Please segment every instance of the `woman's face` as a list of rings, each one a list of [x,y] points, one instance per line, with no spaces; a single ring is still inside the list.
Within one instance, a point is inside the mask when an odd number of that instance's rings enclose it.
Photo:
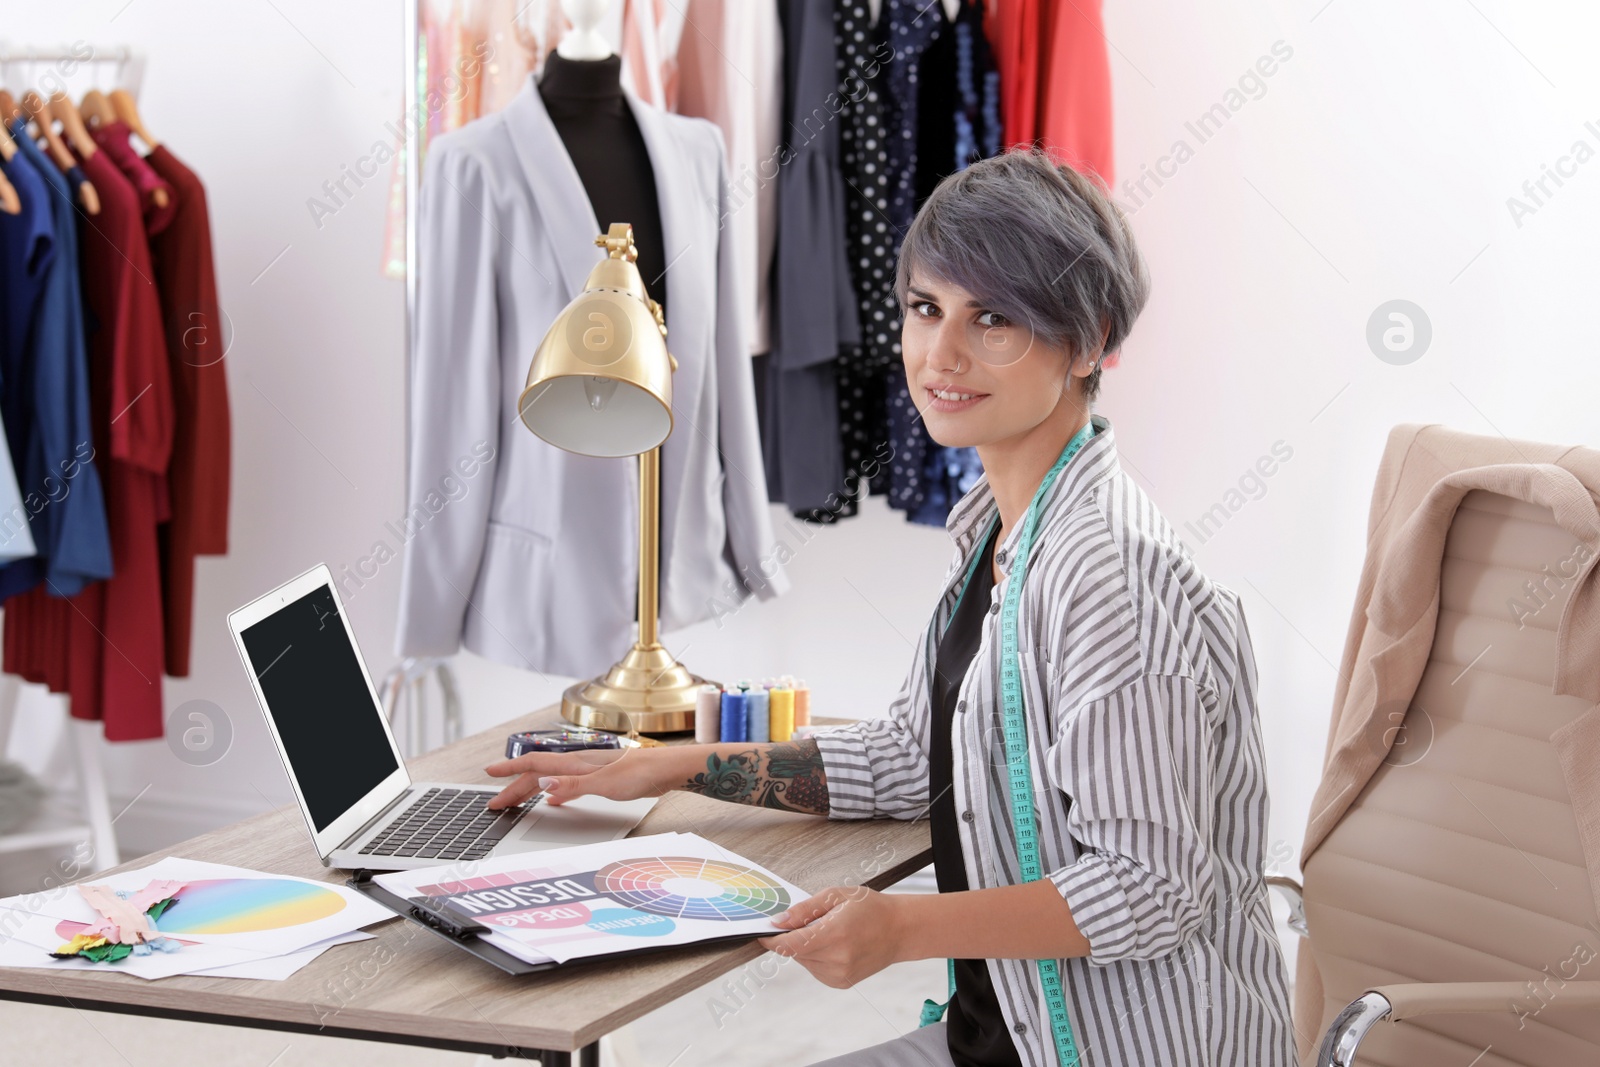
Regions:
[[[964,288],[933,279],[914,276],[909,286],[901,344],[909,391],[933,440],[946,447],[983,446],[1024,436],[1050,418],[1065,401],[1081,419],[1083,415],[1072,378],[1089,373],[1089,361],[1082,361],[1069,373],[1070,353],[1033,336],[1030,329],[980,305]]]

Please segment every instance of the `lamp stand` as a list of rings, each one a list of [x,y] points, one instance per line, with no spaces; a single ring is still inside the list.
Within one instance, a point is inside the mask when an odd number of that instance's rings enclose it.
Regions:
[[[632,649],[602,676],[570,687],[563,695],[562,716],[572,723],[613,732],[650,734],[693,731],[697,689],[707,681],[690,673],[658,640],[660,447],[639,454],[640,501],[638,611],[638,637]]]

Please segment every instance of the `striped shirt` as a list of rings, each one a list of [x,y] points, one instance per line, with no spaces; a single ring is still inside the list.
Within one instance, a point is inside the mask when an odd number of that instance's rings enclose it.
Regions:
[[[1239,596],[1202,574],[1154,504],[1120,468],[1109,421],[1095,414],[1096,433],[1061,472],[1042,504],[1018,616],[1019,649],[1042,868],[1066,900],[1091,953],[1059,963],[1082,1067],[1293,1067],[1295,1060],[1286,969],[1270,913],[1264,871],[1269,796],[1256,702],[1256,664]],[[888,716],[817,734],[834,818],[921,818],[929,811],[930,667],[937,641],[997,509],[985,478],[957,504],[946,523],[957,547],[932,621]],[[1017,883],[1020,877],[1011,824],[1000,697],[1000,608],[1010,574],[994,590],[980,645],[959,694],[953,740],[955,805],[969,885],[974,889]],[[1039,1067],[1057,1062],[1035,962],[1001,958],[987,964],[1024,1065]],[[997,548],[996,562],[1004,574],[1019,541],[1020,523]]]

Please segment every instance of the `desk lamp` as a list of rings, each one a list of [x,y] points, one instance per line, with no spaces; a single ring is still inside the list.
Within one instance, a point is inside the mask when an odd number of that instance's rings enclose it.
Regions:
[[[666,348],[663,308],[649,297],[636,264],[637,253],[630,224],[614,223],[594,241],[608,253],[591,271],[584,290],[555,319],[535,352],[517,409],[524,425],[543,440],[566,451],[597,457],[639,456],[638,634],[634,647],[602,676],[570,687],[563,693],[562,716],[576,724],[622,733],[659,733],[692,730],[697,689],[706,682],[683,667],[658,640],[660,447],[672,431],[671,377],[678,364]]]

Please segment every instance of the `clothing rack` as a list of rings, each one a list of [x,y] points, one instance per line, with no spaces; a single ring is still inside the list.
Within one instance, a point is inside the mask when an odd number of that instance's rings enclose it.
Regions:
[[[58,705],[67,723],[68,742],[72,749],[81,796],[80,822],[58,815],[50,810],[55,798],[50,794],[44,801],[46,811],[33,826],[0,835],[0,854],[36,849],[79,845],[86,842],[92,846],[92,855],[83,870],[94,873],[120,863],[120,853],[113,826],[114,822],[98,748],[101,723],[74,719],[67,712],[67,698],[59,695],[50,702]],[[5,691],[0,703],[0,751],[8,744],[22,685],[21,679],[4,675],[0,685]]]
[[[101,87],[101,71],[110,66],[107,88],[114,86],[124,89],[137,100],[140,95],[144,70],[144,56],[125,45],[105,48],[81,42],[88,50],[88,57],[84,56],[81,49],[55,48],[44,49],[28,46],[19,49],[0,39],[0,82],[9,81],[13,68],[19,65],[27,66],[27,76],[30,82],[36,69],[42,65],[72,63],[89,67],[94,85]]]
[[[50,812],[56,797],[46,797],[47,810],[35,826],[0,836],[0,853],[89,843],[94,849],[86,870],[99,871],[121,862],[99,748],[100,723],[71,718],[66,696],[52,696],[50,702],[58,706],[67,725],[67,743],[72,749],[80,798],[79,822]],[[17,89],[43,89],[35,80],[42,68],[54,68],[58,79],[63,83],[86,67],[95,86],[122,88],[138,99],[144,68],[143,56],[126,46],[104,48],[80,42],[72,48],[17,47],[0,40],[0,84]],[[0,752],[7,746],[22,690],[22,680],[7,675],[0,683]],[[60,64],[76,64],[71,72],[61,73]]]

